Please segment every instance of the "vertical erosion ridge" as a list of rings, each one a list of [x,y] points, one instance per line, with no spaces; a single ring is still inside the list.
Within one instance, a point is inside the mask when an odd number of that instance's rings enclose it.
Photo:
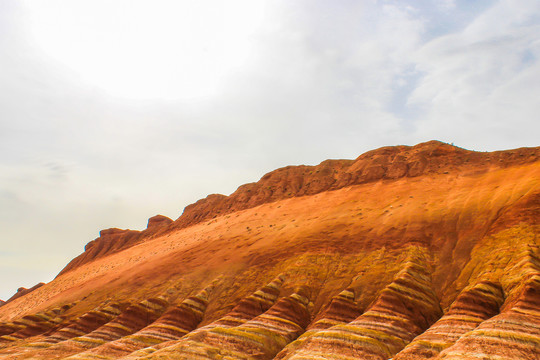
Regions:
[[[0,347],[4,347],[15,341],[42,334],[53,330],[61,326],[65,319],[62,315],[68,310],[76,304],[72,303],[44,312],[40,312],[33,315],[28,315],[16,321],[0,325],[0,333],[4,333],[0,338]]]
[[[308,327],[306,332],[280,352],[275,358],[276,360],[286,358],[297,349],[312,335],[320,331],[337,325],[349,323],[361,314],[361,310],[355,302],[355,292],[351,289],[345,289],[337,295],[333,297],[326,309],[319,314]]]
[[[36,342],[29,344],[29,347],[43,348],[59,342],[67,340],[78,336],[82,336],[96,329],[117,317],[119,315],[126,309],[127,305],[115,302],[105,306],[92,310],[82,315],[66,326],[56,331],[41,341]]]
[[[226,315],[214,322],[210,324],[197,329],[191,332],[190,336],[200,333],[208,332],[217,327],[225,328],[237,326],[241,325],[266,311],[274,304],[278,297],[285,278],[283,275],[280,275],[268,284],[242,300]],[[176,345],[177,341],[167,341],[162,343],[144,348],[134,352],[129,355],[122,358],[126,360],[131,359],[138,359],[151,354],[161,349]]]
[[[40,352],[40,357],[35,358],[54,359],[61,358],[93,348],[115,340],[131,334],[152,323],[164,312],[168,304],[161,296],[157,298],[151,298],[130,306],[121,314],[114,319],[85,335],[67,340],[53,345]]]
[[[482,322],[497,314],[503,301],[503,294],[500,285],[486,281],[482,281],[470,287],[466,288],[458,297],[451,306],[447,313],[424,333],[414,339],[407,347],[395,356],[394,360],[412,360],[431,359],[435,357],[444,349],[452,345],[462,336],[466,333],[473,330]]]
[[[109,342],[90,350],[70,357],[70,359],[115,359],[129,354],[137,350],[168,341],[177,340],[196,328],[197,325],[201,322],[208,303],[209,297],[216,283],[212,283],[197,294],[187,298],[178,305],[170,307],[164,314],[151,324],[136,332],[114,341]]]
[[[366,312],[348,324],[338,325],[316,333],[307,339],[303,345],[284,359],[353,359],[364,358],[385,360],[391,358],[414,338],[441,316],[441,310],[438,300],[431,286],[431,279],[425,255],[421,253],[409,258],[404,267],[381,293],[371,308]]]
[[[481,323],[476,329],[464,335],[452,346],[441,352],[439,359],[449,360],[466,359],[509,359],[538,360],[540,352],[540,272],[537,266],[535,273],[529,273],[527,278],[522,285],[514,288],[514,293],[509,295],[507,299],[509,306],[503,306],[504,310],[498,315]],[[527,268],[531,269],[535,264],[529,263]]]
[[[218,358],[231,359],[272,359],[285,346],[303,333],[310,320],[310,315],[308,308],[310,290],[304,287],[300,287],[292,295],[279,299],[268,311],[238,326],[230,327],[216,327],[190,335],[186,337],[173,346],[157,351],[146,358],[150,359],[214,359]]]

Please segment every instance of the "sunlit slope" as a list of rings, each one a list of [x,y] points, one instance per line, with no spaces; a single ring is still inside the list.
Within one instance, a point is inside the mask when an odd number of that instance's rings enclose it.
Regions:
[[[485,153],[485,161],[475,161],[475,165],[449,165],[440,159],[436,169],[419,175],[380,179],[308,195],[284,198],[224,214],[183,227],[176,222],[129,247],[78,265],[44,286],[0,308],[0,326],[7,338],[0,343],[0,359],[106,358],[147,359],[176,358],[285,359],[332,358],[340,359],[367,356],[374,359],[456,358],[481,346],[491,358],[512,341],[519,343],[521,353],[507,352],[516,358],[533,359],[540,347],[538,311],[539,300],[540,166],[537,149],[522,149],[510,155]],[[21,317],[47,313],[66,304],[61,316],[39,331]],[[147,303],[149,299],[160,299],[159,304],[140,311],[141,319],[127,306]],[[524,323],[509,329],[506,320]],[[115,311],[101,314],[113,304]],[[26,334],[14,339],[8,333]]]

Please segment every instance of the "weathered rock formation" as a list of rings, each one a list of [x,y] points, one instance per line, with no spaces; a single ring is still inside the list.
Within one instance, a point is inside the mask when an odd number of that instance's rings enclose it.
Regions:
[[[179,229],[237,211],[251,208],[267,203],[295,197],[313,195],[350,186],[383,180],[394,180],[406,177],[411,178],[427,175],[450,173],[461,171],[485,171],[486,163],[501,167],[512,166],[535,162],[540,159],[540,148],[527,148],[489,153],[473,152],[436,141],[432,141],[414,146],[403,146],[385,147],[365,153],[354,160],[327,160],[316,166],[288,166],[271,172],[263,176],[258,182],[242,185],[231,195],[212,194],[207,197],[187,206],[181,216],[173,223],[171,219],[158,215],[149,219],[147,229],[143,231],[114,229],[101,230],[100,237],[86,245],[85,252],[68,264],[60,273],[64,273],[94,259],[122,250],[154,236],[175,229]]]
[[[4,323],[0,325],[0,332],[3,336],[0,336],[0,347],[15,341],[44,333],[58,327],[64,321],[63,313],[76,304],[70,303],[45,312],[41,312],[31,315],[27,315],[16,321],[12,322]]]
[[[197,332],[179,341],[175,344],[153,353],[150,358],[161,359],[186,359],[190,358],[205,359],[214,359],[217,354],[221,357],[239,359],[272,359],[280,349],[300,335],[305,329],[309,322],[310,316],[308,309],[309,297],[309,290],[301,288],[291,295],[281,299],[266,312],[238,326],[232,327],[215,327],[211,329]]]
[[[12,301],[29,293],[39,288],[44,285],[46,284],[42,282],[41,282],[28,289],[27,288],[21,287],[17,289],[17,291],[12,297],[5,301],[0,301],[0,306],[1,306]]]
[[[169,218],[162,215],[156,215],[148,220],[147,229],[142,231],[120,229],[116,228],[105,229],[100,231],[100,236],[94,240],[88,243],[85,247],[85,252],[74,259],[58,274],[60,275],[85,263],[122,250],[132,246],[146,239],[149,239],[164,231],[173,221]]]
[[[302,345],[288,356],[277,358],[290,359],[341,359],[352,358],[387,359],[392,357],[413,339],[417,335],[421,333],[440,316],[442,312],[432,286],[426,258],[420,256],[408,260],[391,284],[384,289],[372,307],[350,323],[338,325],[315,333],[305,340]]]
[[[415,339],[403,350],[393,358],[397,360],[428,359],[435,358],[441,351],[452,345],[466,333],[473,330],[482,322],[496,315],[503,300],[503,295],[502,290],[499,285],[488,282],[480,282],[466,289],[459,295],[445,315],[426,331]]]
[[[107,229],[54,280],[0,307],[0,360],[47,359],[239,359],[250,360],[277,359],[437,359],[538,360],[540,344],[540,147],[479,154],[434,141],[410,147],[402,146],[377,149],[354,160],[331,160],[316,166],[285,167],[265,175],[258,183],[244,185],[230,196],[213,195],[188,207],[176,222],[161,216],[151,218],[145,231]]]

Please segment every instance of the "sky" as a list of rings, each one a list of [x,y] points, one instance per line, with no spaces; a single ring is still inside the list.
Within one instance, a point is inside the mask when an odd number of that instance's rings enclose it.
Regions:
[[[385,145],[411,145],[435,139],[480,152],[540,145],[540,0],[395,0],[294,0],[200,0],[196,1],[160,0],[0,0],[0,299],[9,298],[19,286],[30,287],[41,281],[48,282],[105,227],[144,229],[148,218],[159,213],[177,219],[185,206],[212,193],[231,194],[241,184],[258,181],[266,172],[288,165],[315,165],[328,158],[355,158],[364,152]]]

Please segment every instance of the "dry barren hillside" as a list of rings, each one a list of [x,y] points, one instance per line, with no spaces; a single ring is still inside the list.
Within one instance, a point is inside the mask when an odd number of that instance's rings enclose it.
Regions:
[[[211,195],[187,207],[176,221],[160,216],[151,217],[144,231],[113,229],[102,230],[99,237],[86,245],[84,252],[68,264],[55,280],[0,306],[0,359],[391,359],[540,359],[540,147],[494,152],[473,152],[434,141],[413,146],[386,147],[368,152],[353,160],[327,160],[316,166],[290,166],[264,175],[259,182],[241,186],[231,196]]]

